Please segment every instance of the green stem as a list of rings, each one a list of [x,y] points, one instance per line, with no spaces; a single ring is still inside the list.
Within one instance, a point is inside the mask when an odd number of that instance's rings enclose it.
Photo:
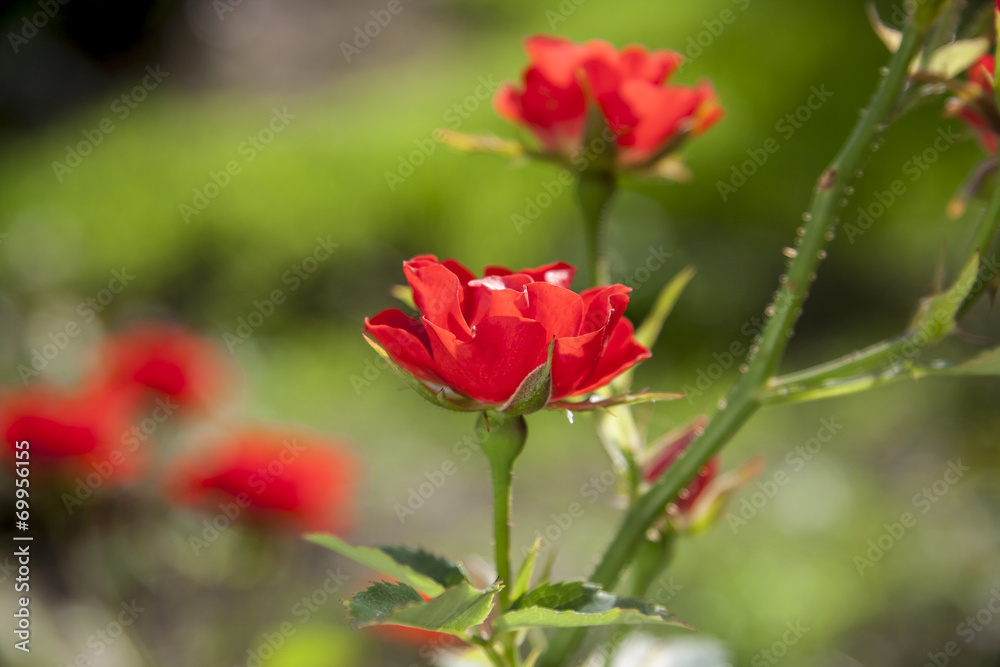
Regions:
[[[497,651],[491,645],[490,641],[481,638],[477,638],[473,640],[483,651],[494,667],[508,667],[508,665]]]
[[[701,436],[692,443],[686,455],[677,461],[625,516],[623,522],[590,580],[607,588],[613,587],[648,527],[661,517],[666,506],[760,407],[759,391],[778,366],[799,313],[836,224],[835,213],[840,193],[892,111],[907,79],[907,69],[918,50],[926,24],[919,26],[911,20],[904,31],[901,44],[891,59],[888,72],[876,91],[866,112],[854,127],[846,143],[818,180],[802,235],[786,277],[782,280],[778,295],[758,346],[753,350],[748,369],[736,384]],[[556,633],[548,649],[538,662],[536,667],[561,667],[583,638],[583,632],[570,630]]]
[[[509,603],[509,591],[512,584],[510,558],[510,512],[512,501],[511,487],[512,475],[512,467],[491,465],[493,492],[493,507],[494,533],[496,554],[497,576],[504,584],[498,595],[501,608],[506,608]]]
[[[994,240],[1000,227],[1000,187],[996,187],[988,208],[980,222],[972,241],[972,245],[969,252],[979,252],[981,270],[986,267],[985,262]],[[986,280],[979,280],[975,284],[958,311],[957,318],[963,317],[985,291],[990,281]]]
[[[591,286],[605,285],[610,283],[610,271],[607,255],[605,224],[607,210],[616,190],[615,178],[613,172],[601,170],[586,170],[580,175],[577,185],[577,199],[585,225],[585,236],[587,247],[589,272],[588,276]]]
[[[515,416],[494,412],[488,412],[481,415],[477,423],[477,433],[486,433],[482,436],[483,450],[489,459],[492,477],[494,534],[497,576],[504,584],[498,595],[501,610],[509,605],[510,590],[512,583],[510,557],[510,515],[512,500],[512,474],[514,462],[522,450],[527,439],[527,425],[523,416]]]

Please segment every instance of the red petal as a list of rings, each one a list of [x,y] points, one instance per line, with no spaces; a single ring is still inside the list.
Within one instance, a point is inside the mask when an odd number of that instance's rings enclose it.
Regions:
[[[559,400],[578,394],[577,388],[583,385],[593,373],[600,358],[604,340],[604,330],[598,330],[579,336],[557,339],[553,354],[552,377],[553,384],[552,400]]]
[[[543,325],[548,333],[549,338],[554,337],[560,338],[576,336],[580,330],[584,315],[584,303],[580,296],[570,290],[543,282],[538,282],[527,285],[522,301],[521,313],[524,317],[537,321]]]
[[[445,265],[422,257],[404,262],[404,274],[413,291],[414,301],[423,317],[457,334],[466,338],[471,336],[462,309],[462,302],[464,298],[464,288],[459,277]]]
[[[650,351],[641,345],[635,340],[633,327],[629,319],[621,318],[613,329],[594,372],[584,385],[575,391],[576,395],[584,394],[595,390],[605,385],[617,376],[637,363],[650,357]]]
[[[564,38],[546,35],[536,35],[525,40],[525,48],[533,65],[548,79],[560,87],[566,88],[575,81],[575,72],[584,48]]]
[[[365,331],[387,352],[392,360],[414,375],[422,379],[436,382],[440,380],[433,370],[434,364],[430,354],[430,346],[426,332],[421,322],[408,316],[398,309],[388,309],[371,318],[365,318]]]
[[[545,328],[537,322],[517,317],[489,317],[478,323],[471,340],[463,342],[450,332],[435,325],[427,320],[423,321],[428,333],[438,373],[447,384],[476,400],[486,404],[502,404],[511,396],[526,376],[546,360],[548,340]]]

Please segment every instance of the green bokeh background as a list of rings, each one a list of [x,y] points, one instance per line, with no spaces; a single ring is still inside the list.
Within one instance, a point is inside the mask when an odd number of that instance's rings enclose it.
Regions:
[[[338,47],[384,3],[344,8],[343,21],[326,32],[328,62],[303,85],[274,85],[275,76],[205,85],[197,59],[171,62],[166,37],[152,39],[83,100],[43,119],[10,123],[0,142],[1,367],[9,384],[20,385],[17,368],[65,322],[80,319],[75,306],[104,289],[116,269],[136,277],[42,374],[44,380],[72,381],[92,343],[105,331],[147,316],[176,317],[228,347],[244,372],[244,394],[228,415],[305,425],[349,440],[367,463],[354,542],[422,544],[457,558],[490,559],[488,468],[480,455],[464,460],[454,447],[472,428],[472,418],[430,408],[386,371],[371,377],[375,356],[359,335],[363,318],[393,304],[387,288],[402,281],[400,262],[420,252],[455,258],[477,271],[490,263],[521,267],[562,260],[583,266],[584,252],[571,194],[563,191],[521,230],[515,222],[556,178],[554,167],[458,153],[430,140],[438,126],[511,138],[522,133],[494,116],[480,83],[514,79],[525,64],[520,39],[536,32],[684,50],[689,60],[678,81],[712,80],[727,114],[724,121],[682,151],[695,176],[687,185],[627,181],[610,217],[613,279],[630,281],[654,248],[671,256],[635,288],[628,312],[639,321],[672,275],[691,264],[698,270],[636,382],[660,390],[678,390],[723,366],[725,374],[698,397],[637,411],[654,437],[713,405],[737,373],[725,350],[750,343],[745,328],[769,300],[815,180],[839,146],[877,82],[887,52],[868,25],[861,2],[703,1],[412,2],[347,64]],[[786,469],[789,479],[744,526],[722,521],[706,534],[683,542],[661,590],[680,586],[667,604],[675,614],[730,647],[735,665],[775,664],[761,656],[796,620],[809,630],[781,661],[798,665],[922,665],[950,640],[960,643],[955,665],[1000,665],[1000,620],[987,625],[967,644],[956,626],[985,607],[1000,582],[997,380],[902,382],[861,395],[762,411],[722,456],[728,470],[759,454],[769,462],[760,483]],[[932,146],[940,128],[962,129],[931,103],[902,118],[872,155],[842,216],[850,224],[899,178],[907,190],[861,235],[840,234],[832,245],[785,361],[788,370],[822,361],[901,331],[942,262],[952,277],[981,205],[956,222],[945,217],[945,206],[983,154],[966,136],[913,178],[905,164]],[[549,528],[556,575],[582,577],[614,531],[614,492],[589,493],[609,465],[588,419],[539,413],[516,474],[514,554]],[[184,662],[166,652],[148,664],[236,664],[287,616],[289,590],[314,590],[326,567],[340,565],[359,589],[370,575],[334,556],[291,544],[253,556],[254,539],[226,537],[227,553],[188,567],[166,546],[158,558],[199,582],[211,574],[244,597],[214,622],[185,628],[184,638],[205,650]],[[338,604],[329,604],[267,665],[410,664],[421,658],[348,633]],[[940,355],[967,355],[997,341],[997,314],[979,307]],[[861,576],[853,559],[906,511],[918,513],[918,523]],[[108,116],[116,128],[60,182],[51,165]],[[110,106],[157,62],[172,74],[122,120]],[[67,665],[99,622],[60,626],[47,658]],[[460,471],[401,523],[397,508],[448,460]],[[772,136],[780,148],[724,201],[717,187]],[[957,460],[971,469],[924,515],[913,501]],[[785,455],[815,436],[825,418],[843,427],[801,470],[793,471]],[[233,159],[242,170],[187,222],[180,209]],[[227,337],[277,288],[289,297],[243,342]],[[250,162],[240,144],[266,126],[277,107],[295,116]],[[294,291],[285,276],[313,252],[320,237],[340,246]],[[815,86],[833,93],[791,136],[776,125],[806,102]],[[239,47],[213,43],[202,52],[220,60],[254,53],[254,41],[280,25],[266,22]],[[558,518],[574,501],[584,506],[584,516],[558,531]],[[181,23],[189,8],[164,4],[157,20]],[[414,173],[390,188],[385,176],[412,159]],[[730,502],[734,513],[760,489],[754,483]],[[319,32],[289,37],[289,49],[306,48]],[[715,36],[710,27],[726,9],[735,19]],[[92,603],[62,590],[52,605]],[[314,7],[273,5],[273,16]],[[224,20],[258,8],[248,0]],[[31,7],[8,11],[12,26]],[[43,39],[60,40],[56,24]],[[90,562],[72,566],[84,578]],[[143,576],[160,581],[152,564]]]

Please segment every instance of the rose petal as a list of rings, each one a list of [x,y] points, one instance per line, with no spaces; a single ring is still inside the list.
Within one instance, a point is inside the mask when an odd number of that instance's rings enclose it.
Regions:
[[[545,328],[537,322],[517,317],[488,317],[477,324],[472,340],[462,341],[450,332],[425,319],[423,321],[428,333],[437,372],[448,385],[484,404],[502,404],[510,397],[528,374],[546,360],[548,340]]]
[[[371,318],[366,318],[364,331],[370,335],[386,352],[394,362],[418,378],[435,382],[440,380],[432,370],[434,363],[430,353],[430,344],[424,327],[419,320],[410,317],[398,309],[388,309]]]

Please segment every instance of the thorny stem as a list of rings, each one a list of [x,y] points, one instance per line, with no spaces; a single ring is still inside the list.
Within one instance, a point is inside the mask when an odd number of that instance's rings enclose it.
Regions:
[[[590,580],[610,589],[617,583],[622,571],[630,561],[636,545],[648,528],[661,517],[666,506],[760,407],[759,391],[778,366],[790,336],[835,226],[835,210],[840,193],[890,115],[907,80],[907,69],[919,48],[926,25],[918,25],[912,18],[904,31],[901,43],[890,62],[888,72],[881,81],[866,111],[855,126],[843,147],[818,180],[799,245],[773,305],[773,312],[764,328],[759,346],[754,350],[746,373],[739,379],[702,434],[626,515]],[[548,648],[537,663],[537,667],[563,667],[585,634],[578,630],[563,630],[555,634]]]

